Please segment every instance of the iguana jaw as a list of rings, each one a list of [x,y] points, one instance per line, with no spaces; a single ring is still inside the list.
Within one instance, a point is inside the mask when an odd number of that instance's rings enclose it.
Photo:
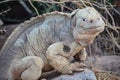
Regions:
[[[81,32],[76,32],[77,35],[78,33],[78,35],[74,37],[75,41],[79,43],[79,44],[83,46],[87,46],[92,43],[93,43],[93,42],[97,35],[98,37],[99,33],[100,33],[104,30],[104,26],[100,27],[97,27],[85,29],[85,28],[80,31]]]

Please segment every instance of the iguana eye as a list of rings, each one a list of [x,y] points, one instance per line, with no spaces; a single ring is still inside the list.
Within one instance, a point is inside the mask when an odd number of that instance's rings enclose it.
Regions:
[[[82,18],[82,21],[86,21],[86,18]]]

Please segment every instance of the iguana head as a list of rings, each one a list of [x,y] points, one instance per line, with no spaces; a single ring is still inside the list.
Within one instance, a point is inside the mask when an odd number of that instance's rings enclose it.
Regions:
[[[101,32],[105,29],[104,28],[105,24],[100,15],[99,12],[97,12],[94,8],[90,7],[89,7],[82,9],[78,9],[74,11],[71,13],[71,17],[73,17],[73,34],[75,41],[79,42],[81,45],[86,46],[89,44],[91,44],[96,36]]]

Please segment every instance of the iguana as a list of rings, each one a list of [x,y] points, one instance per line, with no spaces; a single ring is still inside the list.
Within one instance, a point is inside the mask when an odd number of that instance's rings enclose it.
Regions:
[[[71,62],[68,60],[77,54],[79,56],[80,60],[84,62],[86,58],[86,52],[85,47],[90,44],[92,43],[96,36],[104,30],[104,28],[105,24],[100,15],[95,9],[91,7],[86,7],[88,8],[74,10],[72,13],[68,13],[58,12],[57,11],[50,13],[44,14],[40,16],[35,17],[30,20],[23,23],[14,30],[5,43],[1,51],[0,56],[0,79],[13,79],[32,80],[36,80],[40,77],[42,72],[49,71],[55,69],[59,72],[62,73],[70,74],[74,71],[80,71],[83,69],[79,68],[83,65],[78,63],[80,62]]]

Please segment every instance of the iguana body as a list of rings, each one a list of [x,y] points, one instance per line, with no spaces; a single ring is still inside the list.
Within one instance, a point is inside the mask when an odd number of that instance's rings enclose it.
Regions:
[[[71,63],[67,60],[70,58],[80,51],[81,51],[83,55],[82,55],[81,60],[85,60],[86,57],[85,46],[92,43],[94,39],[99,33],[103,31],[105,25],[99,14],[95,9],[88,7],[89,8],[75,10],[70,14],[66,13],[58,12],[49,13],[44,15],[33,18],[29,21],[26,22],[22,24],[17,28],[13,32],[6,42],[1,51],[0,58],[0,78],[14,79],[31,80],[37,80],[40,76],[42,71],[48,71],[53,69],[53,68],[57,70],[62,73],[72,73],[72,71],[80,71],[80,65],[77,64],[79,63]],[[46,52],[47,49],[47,54]],[[54,54],[52,55],[49,54]]]

